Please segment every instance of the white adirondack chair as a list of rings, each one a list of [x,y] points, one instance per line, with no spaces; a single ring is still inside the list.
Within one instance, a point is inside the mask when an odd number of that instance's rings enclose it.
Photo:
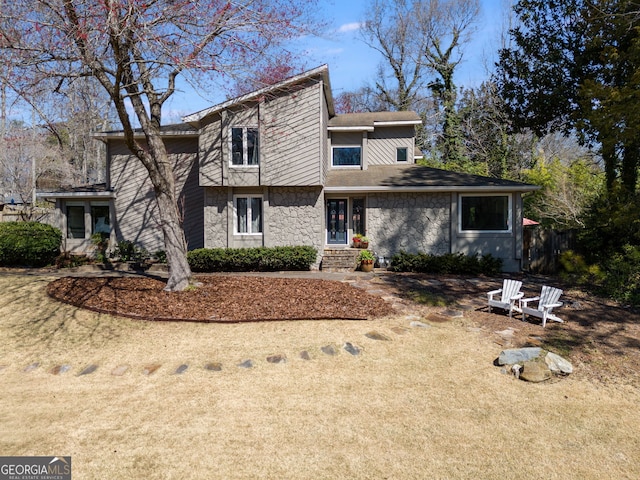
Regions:
[[[562,322],[564,321],[552,313],[553,308],[562,306],[562,302],[558,301],[563,292],[561,289],[545,285],[542,287],[540,296],[531,298],[524,298],[520,300],[520,309],[523,315],[523,321],[526,321],[526,314],[531,315],[542,319],[542,326],[545,327],[547,320],[552,320],[558,322]],[[531,308],[528,304],[537,300],[537,308]]]
[[[516,305],[516,301],[522,298],[524,295],[520,290],[523,282],[510,279],[505,279],[503,282],[503,287],[504,288],[488,292],[488,308],[490,313],[493,306],[508,311],[509,317],[512,317],[513,310],[519,311],[518,305]],[[496,297],[501,294],[499,298]]]

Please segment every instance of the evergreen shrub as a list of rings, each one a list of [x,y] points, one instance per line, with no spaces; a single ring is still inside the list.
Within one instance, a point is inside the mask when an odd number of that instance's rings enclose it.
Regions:
[[[37,222],[6,222],[0,224],[0,266],[21,266],[40,267],[53,264],[59,254],[62,241],[61,231],[55,227]]]

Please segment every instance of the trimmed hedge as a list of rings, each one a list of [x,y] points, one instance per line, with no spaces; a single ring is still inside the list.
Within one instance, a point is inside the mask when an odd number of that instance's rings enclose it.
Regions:
[[[496,258],[489,254],[481,256],[475,255],[465,255],[461,253],[453,254],[447,254],[439,256],[424,253],[410,254],[405,252],[401,252],[392,256],[389,270],[397,272],[430,273],[435,274],[473,274],[471,275],[483,274],[491,276],[499,274],[502,270],[503,259]]]
[[[270,247],[226,249],[222,248],[207,249],[205,248],[193,250],[187,253],[187,259],[193,272],[206,272],[227,271],[231,272],[254,271],[271,271],[294,270],[298,271],[309,270],[316,260],[317,252],[315,248],[307,246],[297,246],[293,247]]]
[[[52,226],[36,222],[8,222],[0,224],[0,266],[24,266],[39,267],[53,264],[59,254],[62,241],[62,235],[60,230]]]

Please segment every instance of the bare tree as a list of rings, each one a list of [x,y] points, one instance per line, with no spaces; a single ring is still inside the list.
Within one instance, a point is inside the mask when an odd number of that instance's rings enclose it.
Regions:
[[[192,275],[186,258],[187,246],[181,223],[174,174],[160,132],[163,105],[175,93],[177,76],[184,74],[197,83],[199,74],[217,72],[231,73],[246,65],[253,65],[282,41],[290,38],[312,24],[313,1],[303,0],[132,0],[35,0],[5,3],[0,10],[0,50],[13,52],[17,61],[2,72],[25,93],[44,80],[54,78],[59,80],[59,91],[71,80],[83,77],[95,77],[108,94],[122,125],[125,143],[147,170],[155,192],[170,272],[167,290],[180,290],[189,285]],[[138,139],[133,133],[138,124],[144,136],[144,141]]]
[[[461,142],[460,123],[456,113],[457,92],[453,79],[456,68],[462,59],[462,48],[469,40],[479,13],[479,0],[371,0],[367,7],[362,33],[365,42],[383,56],[375,86],[378,103],[394,110],[416,110],[426,120],[432,116],[427,112],[434,109],[438,111],[441,125],[440,144],[444,161],[457,162],[463,147]],[[427,133],[418,131],[419,144],[423,149],[427,148]]]

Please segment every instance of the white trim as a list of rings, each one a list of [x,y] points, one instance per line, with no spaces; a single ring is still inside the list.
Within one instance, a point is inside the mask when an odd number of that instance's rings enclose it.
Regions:
[[[373,132],[375,127],[369,126],[330,126],[326,128],[328,131],[339,132],[363,132],[361,131]]]
[[[235,194],[233,197],[233,236],[250,237],[262,236],[264,229],[264,198],[262,194]],[[247,216],[248,228],[251,229],[251,199],[256,198],[260,198],[261,208],[261,232],[238,232],[237,199],[239,198],[243,198],[247,199]]]
[[[423,124],[421,120],[405,120],[403,121],[374,121],[374,126],[402,126],[419,125]]]
[[[232,168],[259,168],[260,164],[260,133],[258,125],[245,125],[242,124],[238,125],[232,125],[228,127],[229,131],[228,137],[229,167]],[[257,135],[258,163],[256,164],[248,164],[248,144],[247,137],[249,129],[255,130]],[[233,164],[233,135],[232,133],[233,129],[242,129],[242,156],[243,164]]]
[[[409,163],[409,148],[405,146],[396,146],[396,156],[395,161],[397,164],[401,164],[403,165]],[[405,151],[405,160],[398,160],[398,154],[401,149]]]
[[[410,193],[423,192],[427,193],[432,192],[456,192],[467,193],[480,192],[497,195],[502,193],[525,192],[532,191],[538,189],[525,186],[521,187],[511,187],[481,186],[476,187],[464,186],[424,186],[420,187],[394,186],[389,187],[385,186],[341,186],[337,187],[325,187],[324,191],[328,193],[385,192],[403,192]]]
[[[331,168],[340,169],[346,168],[355,169],[362,169],[363,163],[364,149],[362,145],[347,145],[341,144],[343,145],[331,145]],[[337,148],[343,148],[341,149],[350,148],[356,148],[360,149],[360,160],[359,164],[355,165],[334,165],[334,150]]]
[[[42,192],[37,194],[37,198],[41,198],[64,199],[71,198],[80,200],[81,199],[106,198],[116,198],[115,192],[111,191],[107,191],[105,192]]]
[[[513,197],[511,194],[504,192],[497,192],[493,193],[458,193],[457,220],[458,233],[463,234],[511,234],[513,231]],[[508,202],[507,207],[507,222],[508,228],[501,230],[468,230],[462,228],[462,199],[466,197],[507,197]]]

